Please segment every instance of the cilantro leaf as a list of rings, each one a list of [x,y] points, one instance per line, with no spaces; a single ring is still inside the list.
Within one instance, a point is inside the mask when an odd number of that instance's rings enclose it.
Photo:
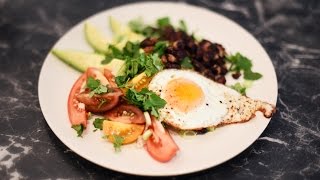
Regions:
[[[226,57],[226,60],[231,63],[231,65],[229,69],[230,71],[234,71],[238,72],[243,71],[244,75],[244,79],[249,80],[257,80],[261,78],[262,76],[260,73],[254,72],[251,70],[252,66],[252,64],[251,60],[237,52],[235,55],[230,55]]]
[[[160,28],[167,26],[170,26],[171,25],[169,17],[162,17],[164,18],[159,18],[157,21],[157,26]]]
[[[186,24],[184,20],[180,20],[179,23],[179,28],[182,32],[183,31],[187,33],[187,28]]]
[[[143,31],[145,24],[144,26],[143,20],[140,16],[139,18],[134,19],[130,21],[129,21],[128,25],[131,30],[137,33],[141,33]]]
[[[241,84],[238,82],[237,83],[231,86],[231,88],[237,91],[242,95],[246,95],[246,87]]]
[[[113,135],[114,140],[113,143],[114,148],[116,152],[120,152],[121,151],[121,147],[124,141],[124,138],[121,136],[117,135]]]
[[[101,118],[95,118],[94,122],[93,123],[94,127],[97,129],[103,130],[102,129],[103,125],[103,121],[107,119]]]
[[[157,54],[153,54],[153,55],[150,56],[150,55],[146,57],[145,68],[146,68],[145,72],[148,77],[149,77],[155,74],[159,71],[163,69],[163,65],[161,60],[158,56]]]
[[[85,128],[82,124],[78,125],[72,125],[72,127],[77,133],[78,137],[82,137],[82,134]]]
[[[185,57],[181,62],[181,67],[184,69],[193,69],[193,66],[190,58],[189,57]]]
[[[92,77],[88,77],[86,86],[92,91],[89,93],[89,97],[91,97],[95,94],[101,94],[106,93],[108,92],[108,88],[105,86],[101,84],[100,85],[100,80],[96,80]]]
[[[86,86],[91,90],[93,90],[97,88],[100,84],[100,80],[96,80],[92,77],[88,77]]]
[[[138,57],[140,53],[139,54],[140,47],[140,43],[135,43],[128,41],[123,49],[123,56],[132,57]]]
[[[158,110],[166,105],[166,101],[165,100],[161,98],[153,92],[149,90],[146,88],[144,88],[139,92],[132,88],[129,88],[126,94],[126,98],[129,102],[130,103],[135,105],[141,108],[145,111],[150,111],[152,112],[150,113],[156,117],[160,117],[159,116]]]
[[[120,50],[116,47],[113,45],[109,45],[109,50],[111,51],[112,55],[113,58],[122,59],[124,58],[122,53],[121,50]]]
[[[153,52],[158,54],[159,57],[163,55],[166,48],[167,48],[168,44],[168,42],[166,41],[158,41],[155,45],[153,51]]]
[[[263,76],[261,74],[256,72],[252,72],[251,70],[246,70],[248,71],[244,71],[244,79],[249,80],[257,80],[261,78]]]

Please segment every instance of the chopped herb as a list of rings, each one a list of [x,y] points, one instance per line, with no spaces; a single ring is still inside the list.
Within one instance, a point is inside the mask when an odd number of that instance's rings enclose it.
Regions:
[[[120,152],[121,151],[121,147],[124,141],[124,138],[121,136],[117,135],[113,135],[114,140],[113,145],[116,152]]]
[[[122,59],[124,58],[123,55],[122,51],[118,49],[118,48],[113,45],[109,45],[109,50],[110,50],[112,54],[110,56],[112,55],[113,58]]]
[[[105,55],[105,58],[102,62],[101,60],[101,64],[106,64],[110,63],[113,59],[113,55],[108,53],[108,54]]]
[[[126,57],[126,56],[129,57],[138,57],[140,53],[139,52],[140,47],[140,43],[135,43],[128,41],[123,49],[123,55],[121,56]]]
[[[97,129],[103,130],[102,129],[103,125],[103,121],[107,119],[101,118],[95,118],[94,122],[93,123],[94,127]]]
[[[179,28],[182,32],[183,31],[187,33],[187,28],[186,24],[184,20],[180,20],[179,23]]]
[[[163,65],[161,60],[158,55],[159,54],[152,54],[154,55],[150,55],[146,56],[145,68],[146,68],[145,72],[148,77],[149,77],[155,74],[161,70],[163,69]]]
[[[251,87],[252,83],[252,81],[249,81],[245,80],[242,84],[238,82],[235,84],[231,86],[231,88],[239,92],[240,94],[245,95],[246,95],[246,89],[250,87]]]
[[[168,42],[166,41],[158,41],[155,45],[153,51],[153,52],[158,54],[159,57],[163,55],[166,48],[167,48],[168,44]]]
[[[129,22],[128,24],[130,29],[135,32],[137,33],[141,33],[143,30],[145,26],[143,22],[143,20],[140,16],[139,18],[134,19],[130,21]]]
[[[88,77],[87,82],[87,87],[92,91],[89,93],[89,97],[91,97],[95,94],[101,94],[106,93],[108,92],[108,88],[105,86],[101,84],[100,85],[100,80],[95,80],[94,78],[90,77]]]
[[[251,70],[246,70],[248,71],[244,71],[244,79],[249,80],[257,80],[261,78],[263,76],[261,74],[256,72],[252,72]]]
[[[82,137],[82,134],[85,128],[82,124],[78,125],[72,125],[72,127],[77,133],[78,137]]]
[[[151,111],[151,114],[155,116],[155,117],[159,117],[159,113],[158,110],[166,105],[166,101],[165,100],[161,98],[153,92],[149,90],[146,88],[144,88],[139,92],[132,88],[129,88],[126,94],[126,98],[129,102],[130,103],[135,105],[141,108],[145,111]]]
[[[101,99],[103,98],[99,99],[100,101],[99,106],[98,104],[98,108],[102,108],[100,107],[108,101],[105,99]]]
[[[97,88],[100,84],[100,80],[96,80],[92,77],[88,77],[86,86],[91,90],[93,90]]]
[[[193,69],[193,66],[190,58],[189,57],[185,57],[181,62],[181,67],[184,69]]]
[[[164,68],[161,60],[157,54],[145,55],[147,54],[141,54],[137,57],[133,58],[127,57],[125,61],[125,75],[121,76],[117,76],[115,79],[116,82],[119,87],[126,87],[126,83],[131,79],[135,77],[138,74],[145,72],[148,77],[152,76],[153,75]]]
[[[231,65],[229,69],[231,71],[239,72],[242,70],[244,73],[244,79],[249,80],[257,80],[261,78],[262,76],[260,73],[254,72],[251,70],[252,66],[252,64],[251,60],[237,52],[235,55],[231,55],[226,57],[227,58],[225,59],[231,63]]]
[[[169,17],[162,17],[164,18],[159,18],[157,21],[157,26],[160,28],[162,28],[166,26],[170,26],[171,25]]]

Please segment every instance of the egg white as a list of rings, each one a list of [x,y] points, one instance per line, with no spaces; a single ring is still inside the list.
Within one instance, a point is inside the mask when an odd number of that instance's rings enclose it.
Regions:
[[[160,72],[153,78],[148,87],[152,91],[158,95],[165,100],[165,94],[165,90],[168,83],[174,79],[183,78],[193,82],[199,86],[202,90],[204,95],[204,101],[196,107],[188,112],[183,112],[179,111],[173,107],[168,103],[165,105],[166,106],[158,111],[160,115],[159,120],[167,123],[177,128],[185,130],[198,129],[219,125],[218,124],[222,121],[228,110],[227,105],[226,99],[224,95],[224,90],[223,85],[218,84],[194,71],[184,70],[168,69]]]

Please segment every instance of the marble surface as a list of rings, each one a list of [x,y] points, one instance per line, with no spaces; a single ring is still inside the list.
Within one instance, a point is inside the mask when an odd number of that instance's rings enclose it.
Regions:
[[[196,173],[177,177],[172,179],[307,179],[320,179],[320,51],[320,1],[313,0],[305,1],[292,0],[222,1],[212,1],[206,0],[192,1],[188,0],[184,2],[208,8],[224,15],[239,23],[256,37],[267,51],[275,67],[278,79],[279,93],[277,105],[278,110],[267,128],[258,140],[246,150],[234,158],[219,166]],[[0,0],[0,171],[0,179],[44,179],[48,178],[77,179],[109,179],[142,178],[116,172],[97,166],[80,157],[69,149],[55,136],[46,123],[40,109],[37,92],[37,84],[41,66],[46,55],[55,42],[70,28],[81,20],[99,11],[130,2],[129,1],[77,0],[66,1],[62,0],[27,0]]]

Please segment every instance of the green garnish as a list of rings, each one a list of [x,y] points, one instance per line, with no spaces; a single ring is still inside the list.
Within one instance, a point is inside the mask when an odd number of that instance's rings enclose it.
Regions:
[[[161,28],[168,26],[172,26],[171,25],[169,17],[162,17],[164,18],[159,18],[157,21],[157,25],[160,29]]]
[[[249,80],[257,80],[261,78],[262,76],[260,73],[254,72],[251,70],[252,66],[251,60],[237,52],[235,55],[230,55],[226,57],[226,60],[230,62],[231,64],[229,70],[232,71],[238,72],[243,71],[244,75],[244,79]]]
[[[155,116],[155,117],[159,117],[159,113],[158,110],[166,105],[166,101],[165,100],[161,98],[153,92],[149,90],[146,88],[144,88],[139,92],[132,88],[129,88],[126,94],[126,98],[129,102],[130,103],[135,105],[142,109],[144,110],[142,111],[151,111],[151,114]]]
[[[183,31],[187,33],[187,28],[186,24],[184,20],[180,20],[179,23],[179,28],[182,32]]]
[[[103,121],[107,119],[101,118],[95,118],[94,122],[93,123],[94,127],[97,129],[103,130],[102,129],[103,125]]]
[[[155,45],[153,51],[154,53],[158,54],[159,58],[160,57],[164,54],[164,52],[168,45],[168,42],[166,41],[158,41]]]
[[[77,136],[80,137],[82,137],[82,134],[85,128],[82,124],[78,125],[72,125],[72,128],[77,132]]]
[[[125,75],[121,76],[117,76],[115,79],[116,82],[119,87],[126,87],[127,82],[138,74],[145,72],[148,77],[152,76],[164,68],[161,60],[157,54],[145,55],[147,54],[140,54],[138,57],[134,58],[126,58],[125,63]]]
[[[113,135],[114,140],[113,145],[116,152],[120,152],[121,151],[121,147],[124,141],[124,138],[121,136],[117,135]]]
[[[231,88],[237,91],[242,95],[246,95],[246,89],[250,87],[251,87],[251,83],[253,82],[250,81],[244,81],[242,84],[238,82],[235,84],[231,86]]]
[[[181,62],[181,68],[186,69],[193,69],[193,66],[190,58],[189,57],[185,57]]]
[[[105,86],[101,84],[100,85],[100,80],[95,80],[94,78],[90,77],[88,77],[87,82],[87,87],[92,91],[89,93],[89,97],[91,97],[95,94],[101,94],[106,93],[108,92],[108,88]]]

